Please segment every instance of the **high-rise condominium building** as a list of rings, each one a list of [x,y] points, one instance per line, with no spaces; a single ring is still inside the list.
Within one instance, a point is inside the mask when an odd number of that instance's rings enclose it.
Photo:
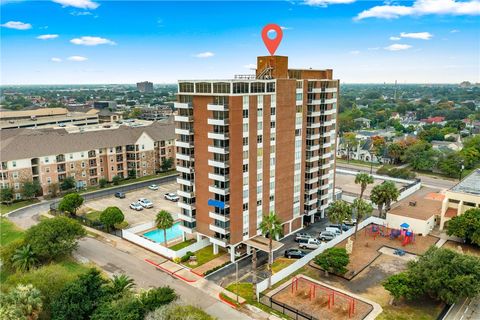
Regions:
[[[154,91],[153,88],[153,84],[152,82],[144,81],[145,82],[140,82],[136,84],[137,86],[137,90],[141,92],[148,93],[150,93]]]
[[[288,56],[264,56],[257,58],[256,76],[238,76],[233,80],[183,80],[179,82],[176,123],[176,165],[180,175],[178,179],[182,226],[182,231],[209,238],[214,245],[214,251],[218,250],[218,246],[229,248],[233,260],[237,245],[247,244],[247,251],[255,238],[261,240],[260,224],[265,214],[275,212],[283,224],[284,236],[303,228],[303,223],[313,221],[315,215],[322,215],[333,198],[336,137],[337,104],[339,81],[332,78],[332,70],[312,70],[288,69]]]

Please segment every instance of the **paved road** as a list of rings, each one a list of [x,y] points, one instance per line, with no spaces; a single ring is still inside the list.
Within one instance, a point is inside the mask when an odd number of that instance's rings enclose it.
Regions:
[[[169,286],[175,290],[180,296],[180,301],[187,304],[197,306],[218,319],[233,319],[246,320],[251,318],[235,310],[200,290],[162,271],[158,270],[154,267],[148,264],[136,254],[122,251],[95,239],[86,237],[80,240],[76,255],[93,262],[110,274],[125,273],[135,280],[137,287],[142,288],[146,288],[162,286]]]
[[[8,215],[8,219],[9,219],[21,228],[26,229],[37,223],[40,214],[49,211],[51,205],[60,202],[58,198],[53,200],[43,201],[40,203],[27,207],[16,210]],[[110,196],[119,191],[124,192],[144,188],[153,183],[158,184],[164,184],[176,180],[176,174],[171,176],[161,177],[154,179],[130,184],[96,191],[82,194],[85,200],[90,200]]]
[[[420,174],[417,174],[417,177],[421,179],[422,185],[433,188],[438,189],[448,189],[452,187],[459,182],[457,180],[451,180],[444,178],[438,178],[433,176],[429,176]],[[338,163],[337,164],[337,168],[344,169],[351,169],[359,171],[370,172],[370,168],[363,166],[354,164]],[[372,172],[376,172],[377,169],[374,167]],[[337,186],[340,187],[342,186]]]
[[[454,305],[450,311],[444,319],[445,320],[475,320],[480,319],[480,297],[472,299],[463,299]]]
[[[225,287],[236,280],[236,269],[235,264],[230,264],[229,266],[206,277],[207,279]],[[249,255],[238,262],[238,275],[239,279],[243,279],[245,281],[251,281],[252,271],[252,256]],[[267,277],[266,266],[268,257],[268,253],[257,250],[257,282]],[[282,248],[274,252],[274,259],[283,256],[285,250],[292,248],[298,248],[298,244],[294,239],[296,234],[293,234],[279,241],[285,245]],[[323,219],[307,227],[301,232],[307,232],[313,235],[318,235],[329,223],[328,219]]]

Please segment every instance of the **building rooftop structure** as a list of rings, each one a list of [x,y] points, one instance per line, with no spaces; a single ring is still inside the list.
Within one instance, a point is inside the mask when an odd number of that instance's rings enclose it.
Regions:
[[[456,185],[449,190],[451,191],[461,193],[465,193],[480,196],[480,169],[476,169],[469,175]]]

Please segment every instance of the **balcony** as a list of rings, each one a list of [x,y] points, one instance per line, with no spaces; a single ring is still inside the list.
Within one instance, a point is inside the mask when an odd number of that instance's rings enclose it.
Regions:
[[[184,232],[189,234],[193,234],[194,233],[194,229],[192,228],[187,227],[182,224],[179,224],[179,229]]]
[[[56,162],[59,163],[65,162],[65,158],[64,155],[59,155],[57,156],[56,157]]]
[[[174,117],[175,121],[176,122],[193,122],[193,116],[183,116],[177,115]]]
[[[319,128],[320,126],[320,122],[307,122],[307,128]]]
[[[317,166],[313,166],[315,167],[306,167],[305,172],[308,173],[315,173],[319,171],[319,167]]]
[[[323,103],[328,104],[336,103],[337,101],[337,99],[335,98],[331,98],[329,99],[325,99],[325,102]]]
[[[228,162],[222,162],[209,159],[208,161],[208,165],[214,167],[223,168],[227,168],[229,167]]]
[[[216,119],[208,118],[207,123],[210,125],[227,126],[229,124],[229,120],[228,118],[222,119]]]
[[[225,235],[229,234],[230,233],[229,228],[225,229],[224,228],[209,224],[209,229],[220,234]]]
[[[189,129],[175,128],[175,134],[182,135],[193,135],[193,129]]]
[[[212,185],[211,184],[208,188],[209,192],[215,193],[221,195],[225,195],[229,194],[229,188],[222,188],[216,187]]]
[[[222,247],[226,247],[228,243],[228,239],[221,239],[213,237],[209,237],[211,243],[218,245]]]
[[[228,154],[229,152],[229,147],[218,147],[210,145],[208,147],[208,152],[220,154]]]
[[[185,215],[181,213],[179,213],[178,216],[179,219],[185,221],[190,222],[194,222],[196,221],[195,217],[189,216],[190,215]]]
[[[305,183],[310,184],[312,184],[318,182],[318,176],[310,178],[309,178],[305,180]]]
[[[177,190],[177,195],[180,197],[191,198],[195,197],[195,196],[194,192],[188,192],[180,190]]]
[[[177,203],[178,207],[191,211],[195,209],[195,205],[194,203],[190,204],[184,203],[180,201]]]
[[[191,103],[184,103],[174,102],[174,105],[175,109],[191,109],[192,107]]]
[[[336,109],[328,109],[330,110],[325,110],[321,112],[321,115],[332,115],[336,113]]]
[[[188,186],[193,186],[193,181],[188,180],[180,178],[177,178],[177,183]]]
[[[179,147],[188,148],[192,148],[193,146],[193,142],[185,142],[178,140],[175,141],[175,146]]]
[[[91,158],[97,157],[96,156],[96,152],[94,151],[89,151],[88,153],[88,157]]]
[[[316,188],[313,188],[305,191],[305,193],[309,195],[316,194],[318,191],[319,190],[317,186]]]
[[[331,152],[327,152],[327,153],[322,154],[321,158],[324,159],[331,158],[332,154]]]
[[[211,104],[207,104],[207,110],[212,111],[228,111],[228,105],[219,105]]]
[[[187,161],[194,161],[194,159],[193,155],[189,155],[178,153],[176,155],[176,159]]]
[[[317,156],[309,157],[307,157],[306,161],[309,162],[315,162],[319,160],[320,158],[318,155]]]
[[[317,144],[312,146],[307,145],[307,151],[315,151],[320,149],[320,146],[321,145]]]
[[[192,167],[185,167],[177,164],[176,169],[178,172],[187,173],[185,174],[190,174],[194,172],[194,168]]]
[[[305,200],[305,203],[303,204],[308,205],[313,205],[317,203],[318,201],[318,199],[316,198],[314,198],[310,200]]]
[[[229,215],[223,215],[213,212],[209,212],[209,217],[213,219],[220,220],[218,221],[226,222],[230,220],[229,217]]]
[[[310,140],[318,140],[320,138],[320,134],[318,133],[316,134],[307,135],[306,138]]]
[[[220,133],[208,132],[208,138],[211,139],[223,140],[227,140],[229,139],[229,135],[228,132]]]
[[[212,173],[208,173],[208,178],[212,180],[215,180],[223,182],[229,181],[229,175],[221,175]]]

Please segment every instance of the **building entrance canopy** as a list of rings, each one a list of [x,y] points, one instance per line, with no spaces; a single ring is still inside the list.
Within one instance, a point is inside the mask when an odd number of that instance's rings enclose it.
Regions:
[[[269,241],[271,240],[261,235],[259,235],[247,240],[242,242],[245,244],[252,247],[257,249],[268,253],[269,251]],[[284,244],[278,241],[273,240],[272,243],[272,251],[275,251],[281,248]]]

